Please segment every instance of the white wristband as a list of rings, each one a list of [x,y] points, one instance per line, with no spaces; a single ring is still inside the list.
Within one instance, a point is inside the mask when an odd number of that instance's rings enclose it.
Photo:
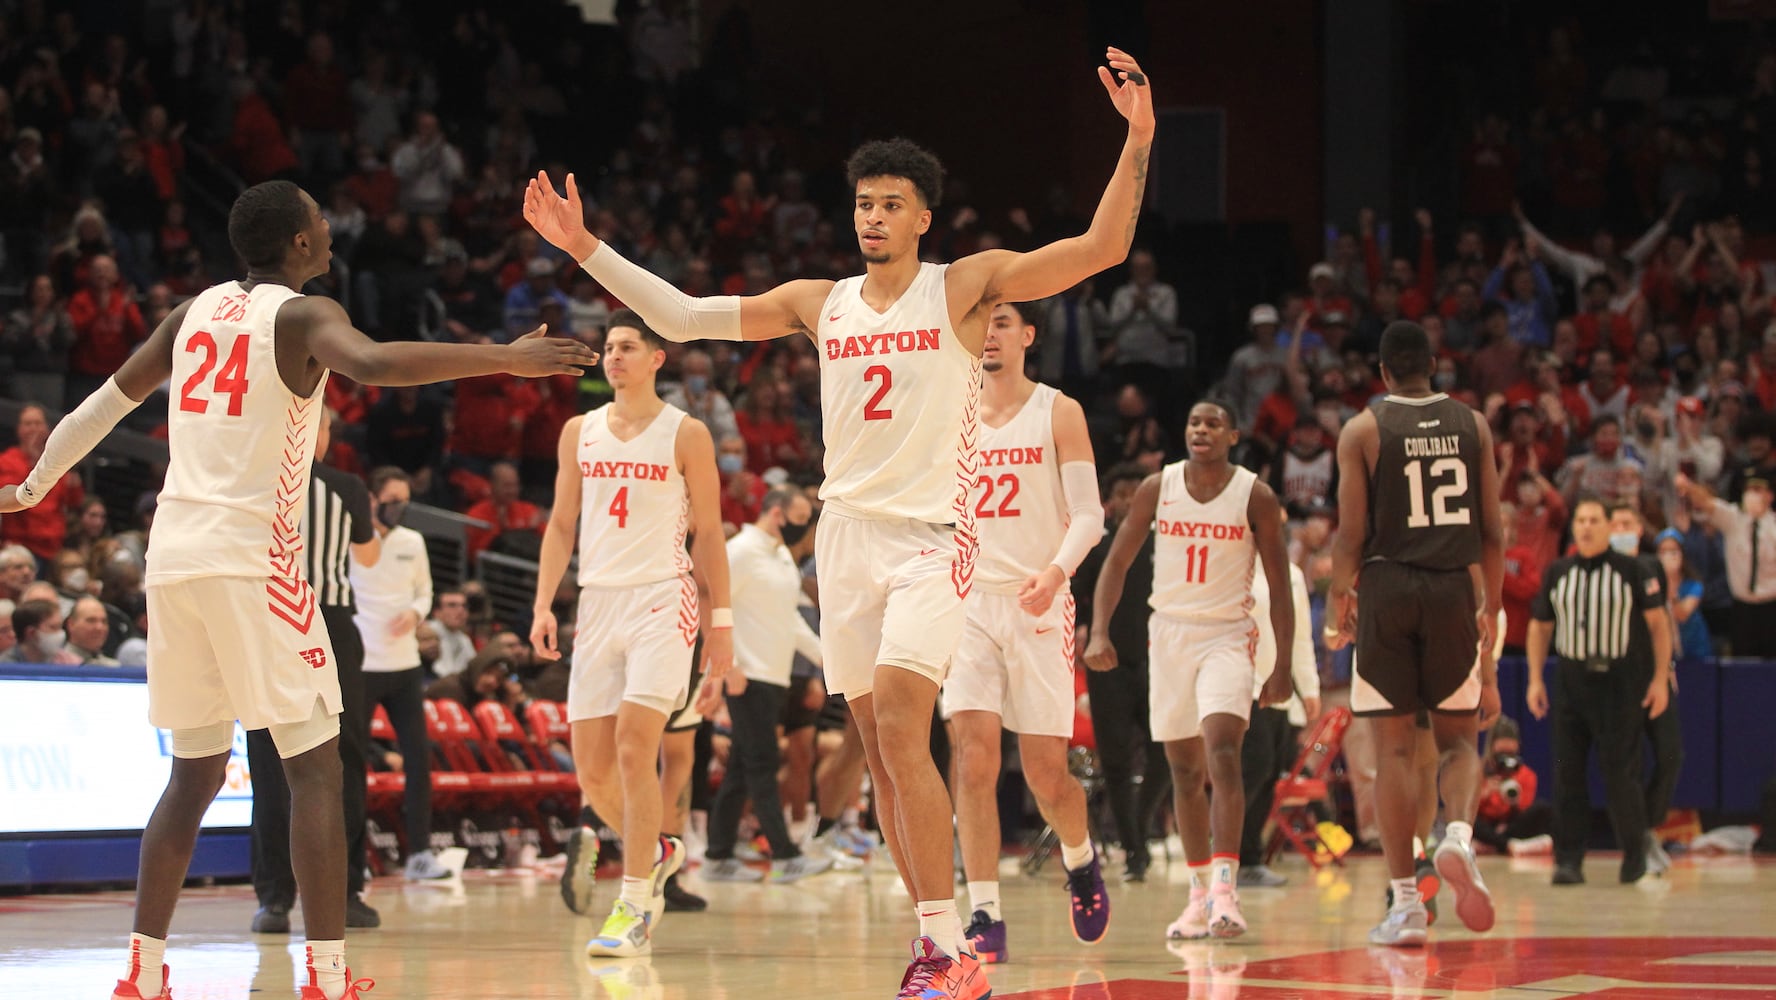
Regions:
[[[724,607],[710,609],[710,627],[714,629],[731,629],[733,625],[733,613],[731,608]]]

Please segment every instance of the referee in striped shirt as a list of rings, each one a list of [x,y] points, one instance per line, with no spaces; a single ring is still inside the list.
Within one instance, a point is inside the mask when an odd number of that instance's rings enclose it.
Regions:
[[[330,423],[336,418],[330,410],[319,424],[309,495],[302,527],[306,574],[330,637],[343,699],[338,742],[342,765],[348,865],[347,928],[379,927],[380,915],[360,899],[364,888],[366,816],[366,758],[368,725],[363,674],[364,647],[354,621],[355,603],[348,576],[347,555],[364,565],[375,565],[382,549],[373,525],[371,499],[365,484],[355,476],[321,463],[330,446]],[[251,840],[252,879],[260,907],[250,926],[254,933],[288,933],[296,889],[290,858],[290,793],[275,745],[265,729],[247,733],[249,764],[253,788]]]
[[[1529,665],[1527,707],[1539,719],[1553,712],[1554,885],[1583,883],[1582,864],[1590,823],[1586,759],[1595,745],[1604,781],[1608,812],[1623,854],[1619,881],[1632,884],[1646,874],[1645,839],[1648,823],[1641,779],[1643,733],[1647,718],[1656,718],[1667,708],[1671,647],[1663,583],[1636,559],[1610,548],[1608,515],[1602,501],[1584,497],[1573,506],[1572,525],[1576,554],[1555,562],[1544,573],[1542,587],[1533,604],[1527,642]],[[1651,649],[1631,641],[1636,615],[1643,617],[1651,638]],[[1542,676],[1551,646],[1559,658],[1551,696]]]

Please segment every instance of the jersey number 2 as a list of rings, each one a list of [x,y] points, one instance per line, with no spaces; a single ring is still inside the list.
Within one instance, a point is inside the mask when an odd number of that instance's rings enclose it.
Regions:
[[[1465,505],[1451,510],[1451,500],[1465,499],[1468,489],[1468,477],[1466,465],[1459,458],[1443,458],[1430,463],[1429,477],[1435,485],[1428,514],[1424,495],[1426,474],[1423,468],[1424,460],[1414,460],[1406,464],[1404,472],[1408,482],[1410,509],[1406,525],[1410,528],[1437,526],[1466,525],[1471,524],[1471,512]]]
[[[198,368],[183,385],[180,397],[180,407],[182,411],[202,414],[207,412],[210,399],[195,393],[217,364],[220,350],[214,338],[208,331],[197,331],[187,340],[186,353],[204,353]],[[244,335],[236,338],[211,387],[211,394],[229,395],[227,414],[231,416],[241,416],[243,398],[248,389],[248,381],[245,377],[249,337]]]
[[[881,382],[864,407],[863,415],[865,420],[887,420],[892,418],[892,410],[880,407],[892,385],[892,371],[887,365],[876,364],[867,368],[864,373],[864,381],[873,381],[880,375]]]
[[[1019,480],[1015,474],[1006,473],[999,476],[996,481],[992,476],[982,476],[976,481],[976,486],[981,492],[980,498],[977,502],[976,515],[982,518],[999,517],[1020,517],[1020,511],[1012,505],[1019,491]],[[989,506],[995,491],[995,484],[1004,491],[996,509]]]

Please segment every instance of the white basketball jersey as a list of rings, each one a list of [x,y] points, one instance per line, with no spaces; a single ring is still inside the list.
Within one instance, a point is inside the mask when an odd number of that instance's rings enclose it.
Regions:
[[[582,482],[578,578],[581,586],[606,588],[639,586],[669,580],[690,572],[691,565],[685,546],[690,510],[686,482],[677,466],[675,442],[685,412],[668,404],[640,434],[626,442],[618,440],[609,429],[610,404],[588,413],[582,420],[577,453]]]
[[[1185,461],[1163,467],[1155,521],[1154,584],[1149,606],[1157,613],[1184,621],[1235,621],[1246,617],[1253,605],[1252,591],[1256,546],[1248,516],[1248,501],[1257,476],[1249,470],[1236,467],[1232,479],[1217,497],[1203,504],[1191,497],[1184,480]]]
[[[968,516],[968,494],[975,481],[981,362],[960,343],[950,321],[944,281],[947,265],[925,263],[913,283],[886,312],[878,313],[862,299],[863,275],[839,280],[827,298],[815,332],[822,371],[822,403],[826,477],[819,496],[836,513],[867,519],[906,518],[930,523],[963,525]]]
[[[1047,567],[1055,556],[1069,523],[1053,436],[1052,415],[1058,390],[1039,383],[1021,409],[1001,427],[981,426],[978,473],[970,496],[981,547],[975,579],[984,590],[996,593],[1016,593],[1026,579]]]
[[[281,305],[300,294],[284,285],[265,283],[244,291],[239,282],[227,282],[201,292],[192,302],[173,343],[168,425],[170,461],[156,511],[153,542],[147,554],[146,579],[151,585],[207,575],[268,578],[268,609],[302,630],[313,617],[314,601],[303,571],[301,523],[306,503],[327,372],[308,397],[298,397],[285,386],[276,362],[276,318]]]

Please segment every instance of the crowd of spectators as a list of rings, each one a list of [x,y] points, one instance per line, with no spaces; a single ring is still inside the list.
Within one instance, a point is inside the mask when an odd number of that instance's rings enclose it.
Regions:
[[[284,2],[273,17],[251,17],[239,0],[187,0],[162,30],[139,32],[26,0],[0,18],[0,267],[17,300],[0,321],[0,373],[13,397],[58,410],[85,397],[181,298],[235,271],[220,236],[217,177],[297,179],[318,198],[332,227],[337,267],[317,290],[344,300],[358,325],[376,337],[501,341],[536,327],[597,343],[616,301],[521,221],[521,185],[541,168],[557,181],[575,165],[599,235],[691,294],[753,293],[788,279],[855,272],[835,125],[749,88],[746,12],[737,5],[706,30],[702,60],[688,18],[670,1],[627,12],[619,28],[582,25],[568,7],[546,12],[552,31],[513,31],[540,3],[393,18],[373,7]],[[1382,327],[1400,317],[1424,323],[1439,350],[1437,385],[1480,408],[1495,427],[1511,526],[1509,642],[1521,645],[1528,593],[1562,547],[1566,510],[1581,491],[1638,505],[1652,530],[1673,527],[1717,641],[1736,594],[1718,521],[1675,488],[1679,471],[1737,503],[1745,483],[1775,472],[1776,338],[1767,254],[1776,208],[1760,169],[1776,126],[1776,53],[1753,52],[1703,81],[1647,53],[1587,45],[1575,26],[1556,23],[1534,55],[1532,98],[1481,111],[1447,159],[1461,171],[1453,196],[1398,221],[1367,211],[1332,228],[1324,259],[1263,303],[1238,303],[1251,338],[1225,365],[1201,371],[1166,260],[1139,245],[1126,266],[1045,302],[1031,371],[1085,403],[1101,469],[1127,462],[1149,471],[1183,455],[1171,412],[1177,385],[1219,382],[1243,416],[1242,460],[1269,477],[1293,515],[1293,551],[1320,590],[1328,576],[1337,429],[1381,389],[1372,356]],[[328,461],[353,472],[393,464],[412,475],[415,497],[471,516],[470,553],[534,554],[563,423],[609,397],[591,373],[536,380],[492,376],[424,389],[374,390],[334,375],[326,394],[335,429]],[[664,397],[708,423],[717,441],[725,522],[750,523],[770,485],[820,480],[819,360],[803,337],[765,344],[673,346],[661,376]],[[140,548],[152,508],[107,510],[72,478],[36,513],[5,518],[0,534],[25,548],[67,616],[78,594],[102,597],[116,639],[139,630]],[[1063,191],[1030,208],[981,205],[957,178],[923,246],[934,260],[997,246],[1020,248],[1083,228],[1081,208]],[[46,433],[45,411],[28,408],[0,471],[18,476]]]

